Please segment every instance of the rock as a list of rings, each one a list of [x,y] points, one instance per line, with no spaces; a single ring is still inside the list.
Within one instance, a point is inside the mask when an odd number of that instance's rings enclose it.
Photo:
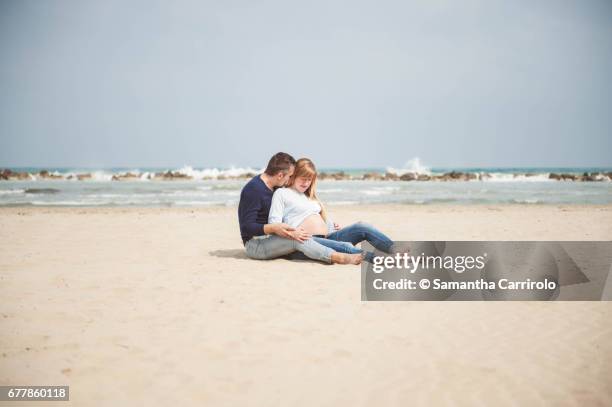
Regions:
[[[186,179],[192,179],[192,177],[188,175],[180,173],[181,172],[174,172],[169,170],[164,173],[157,173],[155,174],[155,178],[160,178],[163,180],[168,180],[181,179],[185,180]]]
[[[51,173],[47,170],[42,170],[38,173],[39,177],[46,179],[61,179],[64,178],[60,175],[53,174]]]
[[[2,169],[4,170],[0,171],[0,180],[9,180],[10,177],[12,173],[13,172],[9,169]]]
[[[405,181],[412,181],[417,179],[417,177],[415,173],[409,173],[406,173],[400,176],[400,180]]]
[[[453,171],[449,173],[445,173],[438,177],[438,180],[443,181],[450,181],[459,179],[459,173],[455,171]]]
[[[427,181],[431,180],[431,176],[430,176],[426,174],[418,174],[417,179],[419,181]]]
[[[549,179],[561,180],[561,176],[558,174],[554,173],[550,173],[549,175]]]
[[[596,173],[594,172],[589,174],[585,172],[581,178],[582,181],[592,182],[599,181],[603,181],[603,177],[600,173]]]
[[[112,181],[117,181],[133,179],[137,179],[140,177],[136,174],[132,173],[128,172],[128,173],[116,175],[113,175],[111,178]]]
[[[51,188],[29,188],[25,190],[25,193],[36,194],[50,194],[59,193],[60,191],[59,189]]]
[[[383,180],[383,175],[374,172],[370,172],[363,175],[362,179],[365,180],[374,180],[376,181]]]
[[[80,180],[91,179],[91,174],[87,173],[85,174],[77,174],[77,179]]]
[[[14,173],[14,174],[13,178],[19,180],[26,180],[30,179],[30,174],[26,172],[17,172],[19,173]]]
[[[439,180],[444,181],[448,181],[465,180],[470,179],[468,175],[461,172],[453,171],[452,171],[448,173],[445,173],[438,178]],[[474,175],[473,173],[474,177],[476,177],[475,173]]]
[[[338,180],[342,180],[351,179],[342,171],[335,173],[327,173],[321,172],[323,173],[318,174],[318,178],[322,180],[329,179]]]
[[[0,172],[0,180],[26,180],[30,179],[30,174],[27,172],[16,172],[9,169],[5,169]]]
[[[387,180],[391,180],[395,181],[399,180],[399,176],[395,173],[393,173],[387,172],[386,174],[385,172],[384,179]]]

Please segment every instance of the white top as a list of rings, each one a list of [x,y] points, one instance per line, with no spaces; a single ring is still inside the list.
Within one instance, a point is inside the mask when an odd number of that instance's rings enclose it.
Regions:
[[[296,228],[309,216],[316,214],[320,214],[321,210],[320,204],[315,200],[311,200],[303,193],[301,193],[292,188],[277,188],[272,197],[268,223],[285,223],[292,227]],[[334,231],[333,223],[328,218],[327,222],[328,234]]]

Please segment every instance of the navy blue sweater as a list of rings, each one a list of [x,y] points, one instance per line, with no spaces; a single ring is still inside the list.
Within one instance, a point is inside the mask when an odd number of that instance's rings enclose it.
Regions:
[[[263,227],[268,221],[273,191],[268,188],[259,175],[255,175],[243,188],[241,192],[238,208],[238,213],[240,228],[240,232],[244,244],[254,236],[264,235]]]

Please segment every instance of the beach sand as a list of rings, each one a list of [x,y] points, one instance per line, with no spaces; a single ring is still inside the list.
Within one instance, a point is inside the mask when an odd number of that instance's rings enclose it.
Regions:
[[[36,405],[114,406],[131,405],[299,406],[372,405],[512,405],[599,406],[612,405],[612,303],[606,302],[388,302],[360,302],[360,267],[285,260],[257,261],[246,258],[239,236],[235,208],[4,208],[0,210],[0,385],[70,385],[71,402],[36,403]],[[330,206],[330,214],[343,226],[359,220],[371,222],[396,240],[612,240],[612,206],[507,205],[463,206],[385,206]]]

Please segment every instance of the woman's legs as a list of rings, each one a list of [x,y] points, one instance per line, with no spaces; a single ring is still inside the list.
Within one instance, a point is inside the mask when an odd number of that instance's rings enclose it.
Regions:
[[[352,244],[348,242],[328,239],[319,237],[313,237],[312,239],[318,243],[322,245],[330,248],[339,253],[358,254],[356,253],[362,254],[363,252],[364,259],[369,262],[373,262],[373,253],[369,252],[365,252],[360,248],[356,247]]]
[[[357,223],[350,225],[328,235],[326,239],[356,244],[365,240],[377,249],[387,253],[391,252],[393,244],[393,241],[383,233],[371,225],[363,222],[357,222]]]

